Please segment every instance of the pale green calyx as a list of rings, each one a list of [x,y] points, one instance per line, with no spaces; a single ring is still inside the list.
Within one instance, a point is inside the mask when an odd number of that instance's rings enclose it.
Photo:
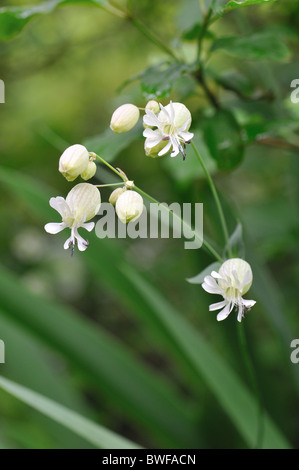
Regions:
[[[72,181],[76,179],[81,173],[85,171],[89,163],[89,154],[87,150],[84,146],[79,144],[76,144],[69,147],[64,151],[59,160],[59,171],[68,181]]]
[[[95,163],[95,162],[90,160],[85,170],[81,174],[81,178],[86,181],[90,179],[95,175],[97,167]]]
[[[126,223],[137,220],[141,215],[143,211],[143,200],[140,194],[135,191],[128,190],[122,193],[118,198],[115,206],[117,215],[121,221],[121,222]]]
[[[135,126],[138,121],[140,114],[139,108],[132,104],[124,104],[116,109],[113,114],[111,119],[110,126],[111,130],[116,134],[128,132],[130,130]]]
[[[111,194],[109,198],[109,203],[113,205],[114,207],[116,204],[117,200],[122,193],[126,190],[124,187],[122,187],[114,190]]]

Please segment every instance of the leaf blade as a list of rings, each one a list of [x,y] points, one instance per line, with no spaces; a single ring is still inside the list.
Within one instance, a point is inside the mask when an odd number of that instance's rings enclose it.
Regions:
[[[114,449],[136,449],[140,448],[138,445],[95,423],[73,411],[44,396],[14,382],[0,376],[0,387],[4,390],[25,403],[30,406],[84,438],[89,442],[99,448]]]

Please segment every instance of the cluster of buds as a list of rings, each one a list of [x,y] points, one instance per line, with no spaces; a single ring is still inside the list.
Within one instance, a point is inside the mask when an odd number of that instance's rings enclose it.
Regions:
[[[126,180],[123,187],[115,189],[111,194],[109,198],[110,203],[115,206],[115,210],[118,217],[120,221],[126,224],[127,223],[136,221],[141,215],[143,211],[144,207],[143,203],[143,199],[139,193],[133,190],[134,186],[134,182],[132,181]]]
[[[80,175],[82,179],[86,181],[90,179],[95,175],[96,171],[96,165],[94,161],[94,157],[90,155],[88,151],[84,146],[79,144],[76,144],[69,147],[64,151],[59,160],[59,171],[69,182],[73,181]]]
[[[181,153],[184,160],[186,156],[185,151],[186,144],[190,143],[194,135],[193,133],[189,132],[192,120],[190,112],[184,104],[180,103],[170,103],[164,107],[156,101],[150,100],[146,105],[143,120],[145,142],[144,147],[146,155],[154,158],[162,156],[171,151],[171,158]],[[115,110],[111,118],[110,127],[114,133],[118,134],[126,132],[132,129],[138,121],[140,113],[139,108],[132,104],[124,104]]]
[[[97,186],[89,183],[79,183],[71,189],[66,198],[59,196],[50,199],[50,206],[60,214],[62,221],[57,223],[49,223],[45,225],[45,230],[49,233],[56,234],[66,228],[71,229],[71,235],[64,244],[65,249],[71,248],[72,255],[77,244],[79,251],[85,251],[89,244],[89,242],[81,237],[78,231],[79,228],[83,228],[90,232],[94,227],[94,222],[88,222],[98,213],[101,203],[101,196]],[[82,145],[76,144],[69,147],[64,151],[59,160],[59,172],[69,181],[73,181],[80,175],[82,179],[87,180],[93,177],[96,171],[96,165],[94,161],[97,155],[89,151]],[[143,210],[143,199],[134,189],[134,182],[129,180],[124,173],[120,169],[120,174],[124,181],[124,186],[113,191],[109,199],[110,203],[115,206],[116,214],[123,223],[133,222],[139,218]]]

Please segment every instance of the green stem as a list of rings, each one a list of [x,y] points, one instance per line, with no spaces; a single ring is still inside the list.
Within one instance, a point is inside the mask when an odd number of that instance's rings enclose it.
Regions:
[[[123,183],[111,183],[109,184],[95,185],[96,187],[101,188],[107,187],[118,186],[123,185]]]
[[[154,44],[162,50],[168,55],[172,57],[174,60],[178,62],[178,59],[172,50],[160,40],[160,38],[147,28],[147,26],[137,18],[131,14],[127,17],[141,33]]]
[[[91,156],[95,156],[98,159],[104,164],[112,171],[124,181],[126,181],[125,177],[117,170],[105,160],[103,158],[96,154],[92,152],[90,154]]]
[[[216,260],[222,263],[223,260],[219,253],[215,250],[211,244],[204,240],[198,235],[196,231],[194,231],[190,225],[185,222],[182,218],[172,211],[150,195],[138,187],[134,185],[134,189],[151,202],[156,204],[160,206],[173,215],[173,217],[180,221],[188,230],[189,232],[193,234],[196,239],[200,241],[205,248],[209,251],[211,255],[215,257]],[[124,176],[116,169],[107,162],[101,157],[100,157],[94,153],[91,153],[97,158],[112,171],[120,177],[125,182]],[[118,183],[121,184],[123,183]]]
[[[172,214],[173,218],[176,218],[179,222],[183,224],[189,232],[193,234],[196,239],[201,242],[204,247],[214,256],[216,260],[222,263],[224,261],[223,260],[219,253],[213,248],[211,244],[204,240],[192,229],[190,225],[186,223],[183,219],[174,212],[157,200],[136,186],[134,186],[134,189],[150,201],[158,205],[167,211],[167,212]]]
[[[264,435],[264,421],[263,417],[264,411],[263,403],[261,395],[259,388],[254,366],[250,357],[248,350],[245,334],[244,328],[242,323],[237,325],[238,332],[238,336],[240,347],[243,357],[244,362],[247,372],[248,376],[257,399],[258,406],[257,413],[257,430],[256,443],[254,448],[258,449],[262,448],[263,439]]]
[[[191,144],[196,155],[196,156],[200,163],[203,169],[207,179],[214,199],[218,212],[221,224],[224,237],[225,243],[226,246],[230,257],[232,257],[231,246],[230,248],[229,239],[229,235],[227,226],[224,214],[220,200],[215,186],[208,170],[200,154],[192,140]]]

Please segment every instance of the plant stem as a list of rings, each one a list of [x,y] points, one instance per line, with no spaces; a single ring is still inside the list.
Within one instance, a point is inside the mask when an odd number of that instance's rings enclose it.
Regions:
[[[189,232],[193,234],[195,238],[201,242],[202,244],[210,253],[216,260],[222,263],[223,260],[220,254],[215,250],[211,244],[204,240],[198,235],[196,231],[194,231],[190,225],[185,222],[182,218],[172,211],[165,206],[160,202],[144,191],[138,187],[134,185],[134,189],[151,202],[156,204],[160,206],[165,209],[169,213],[170,213],[186,227]],[[125,181],[124,177],[121,172],[120,172],[107,162],[101,157],[100,157],[94,153],[91,154],[94,155],[104,164],[112,171],[120,177],[124,181]],[[122,184],[121,182],[116,184]]]
[[[202,11],[203,16],[206,16],[207,13],[205,5],[205,1],[203,0],[199,0],[200,7]]]
[[[253,389],[255,393],[257,400],[258,405],[257,416],[257,430],[256,443],[254,447],[257,449],[262,448],[263,439],[264,435],[264,421],[263,417],[264,409],[261,394],[259,388],[254,366],[250,357],[247,345],[245,333],[244,328],[242,323],[237,325],[239,343],[247,373]]]
[[[172,50],[160,40],[161,39],[157,36],[150,30],[147,27],[142,21],[137,18],[131,13],[127,17],[138,30],[154,44],[162,50],[168,55],[171,56],[176,62],[180,61],[178,59]]]
[[[230,248],[229,241],[229,235],[227,226],[224,214],[220,200],[215,186],[208,170],[200,154],[192,140],[191,144],[196,155],[196,156],[200,163],[203,169],[207,179],[214,199],[218,212],[221,224],[225,242],[225,246],[226,246],[230,257],[232,257],[231,246]]]
[[[95,156],[112,171],[124,181],[126,180],[124,176],[117,170],[105,160],[103,158],[92,152],[90,154],[91,156]]]
[[[109,183],[111,184],[108,184],[94,185],[99,188],[107,187],[118,186],[123,185],[123,183]]]

